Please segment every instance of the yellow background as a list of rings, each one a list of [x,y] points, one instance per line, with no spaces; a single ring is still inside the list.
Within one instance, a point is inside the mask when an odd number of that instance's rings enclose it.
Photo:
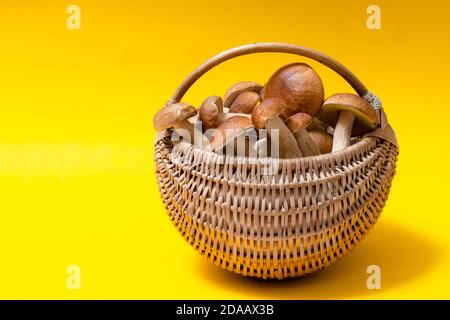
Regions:
[[[0,0],[0,298],[114,298],[133,299],[162,298],[450,298],[450,225],[449,198],[450,111],[448,92],[450,68],[449,25],[450,3],[446,1],[301,1],[83,1]],[[256,41],[280,41],[312,47],[335,58],[351,69],[382,100],[401,147],[397,173],[389,200],[380,220],[365,240],[347,257],[321,272],[296,280],[267,282],[248,279],[221,270],[208,262],[185,243],[167,218],[159,198],[153,171],[152,149],[153,137],[152,118],[187,74],[201,62],[224,49]],[[208,95],[223,93],[229,85],[242,80],[265,81],[274,70],[285,63],[299,60],[308,62],[322,75],[327,95],[352,89],[330,70],[306,59],[280,54],[260,54],[234,59],[209,72],[189,92],[184,100],[197,105]],[[380,265],[382,274],[382,289],[373,291],[366,289],[366,267],[372,264]],[[366,27],[366,7],[374,3],[381,7],[382,30],[371,30]],[[67,30],[66,25],[66,7],[73,3],[81,7],[81,30]],[[81,290],[69,290],[66,286],[66,267],[73,264],[81,267]]]

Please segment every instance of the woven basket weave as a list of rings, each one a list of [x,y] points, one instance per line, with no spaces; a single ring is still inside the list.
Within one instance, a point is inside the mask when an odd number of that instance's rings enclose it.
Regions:
[[[192,84],[203,74],[221,62],[240,55],[259,52],[281,52],[302,55],[316,60],[330,67],[348,81],[359,95],[369,99],[379,115],[379,128],[364,137],[360,141],[341,151],[317,156],[295,159],[261,159],[225,156],[196,148],[186,142],[173,144],[168,134],[158,135],[155,144],[155,158],[157,179],[161,196],[169,217],[182,235],[192,246],[218,266],[243,275],[264,278],[283,278],[299,276],[319,270],[346,254],[365,236],[378,219],[386,202],[394,175],[398,152],[398,148],[394,133],[389,125],[379,102],[350,71],[334,60],[316,51],[295,45],[272,43],[257,43],[228,50],[207,61],[193,72],[180,86],[168,104],[179,101]],[[272,174],[261,174],[270,167]]]

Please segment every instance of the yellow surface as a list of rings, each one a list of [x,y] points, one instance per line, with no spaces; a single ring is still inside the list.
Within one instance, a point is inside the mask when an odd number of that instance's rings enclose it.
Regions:
[[[450,152],[448,85],[449,81],[449,23],[450,3],[446,1],[209,1],[26,1],[0,0],[0,298],[121,298],[125,299],[168,298],[450,298],[450,214],[449,210]],[[185,243],[167,218],[160,201],[153,172],[152,151],[153,134],[152,117],[186,75],[201,62],[224,49],[256,41],[277,41],[299,44],[317,49],[337,59],[347,66],[374,92],[381,97],[392,125],[396,130],[401,148],[397,174],[389,200],[381,219],[370,234],[349,256],[322,272],[298,280],[267,282],[246,279],[221,270],[208,262]],[[260,54],[233,60],[208,73],[189,92],[185,100],[197,105],[209,94],[222,94],[230,84],[242,80],[265,81],[274,70],[285,63],[301,60],[311,63],[322,76],[327,94],[351,90],[336,74],[314,62],[283,54]],[[366,267],[372,264],[381,266],[382,290],[366,289]],[[81,7],[81,30],[67,30],[66,25],[66,7],[73,3]],[[380,5],[382,30],[369,30],[366,26],[366,8],[373,3]],[[81,290],[69,290],[66,286],[66,267],[77,264],[81,269]]]

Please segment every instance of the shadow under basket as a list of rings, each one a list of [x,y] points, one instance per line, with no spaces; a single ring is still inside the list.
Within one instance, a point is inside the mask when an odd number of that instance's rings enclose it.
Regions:
[[[398,150],[395,135],[389,125],[379,102],[359,81],[353,74],[336,61],[316,51],[295,45],[271,43],[259,43],[239,47],[226,51],[207,61],[193,72],[180,86],[168,104],[179,101],[190,86],[202,75],[216,65],[233,57],[254,52],[281,52],[297,54],[314,59],[328,66],[345,78],[362,97],[367,98],[379,113],[379,126],[375,131],[344,150],[317,156],[294,159],[250,158],[226,156],[197,148],[186,142],[173,143],[167,134],[156,139],[155,147],[156,174],[161,197],[170,219],[182,235],[192,246],[216,265],[239,274],[261,278],[284,278],[300,276],[322,269],[348,253],[368,232],[376,222],[384,208],[395,172]]]

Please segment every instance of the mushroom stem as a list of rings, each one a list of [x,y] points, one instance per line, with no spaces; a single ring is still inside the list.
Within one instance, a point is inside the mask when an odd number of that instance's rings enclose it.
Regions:
[[[285,124],[280,118],[281,117],[276,116],[265,121],[265,127],[268,131],[268,133],[271,138],[271,143],[278,143],[279,149],[279,158],[299,158],[303,156],[302,152],[296,141],[295,137]],[[278,141],[274,141],[273,130],[278,130]]]
[[[294,134],[295,138],[300,148],[302,153],[305,157],[309,156],[313,156],[321,154],[318,148],[311,137],[310,136],[306,129],[302,129],[295,133]]]
[[[253,144],[252,148],[254,152],[255,152],[257,157],[266,158],[269,156],[268,151],[269,144],[269,140],[267,138],[263,138],[258,140]]]
[[[338,120],[335,127],[332,152],[338,151],[344,149],[350,145],[350,140],[352,132],[353,124],[354,124],[355,116],[352,112],[344,110],[340,111]]]

